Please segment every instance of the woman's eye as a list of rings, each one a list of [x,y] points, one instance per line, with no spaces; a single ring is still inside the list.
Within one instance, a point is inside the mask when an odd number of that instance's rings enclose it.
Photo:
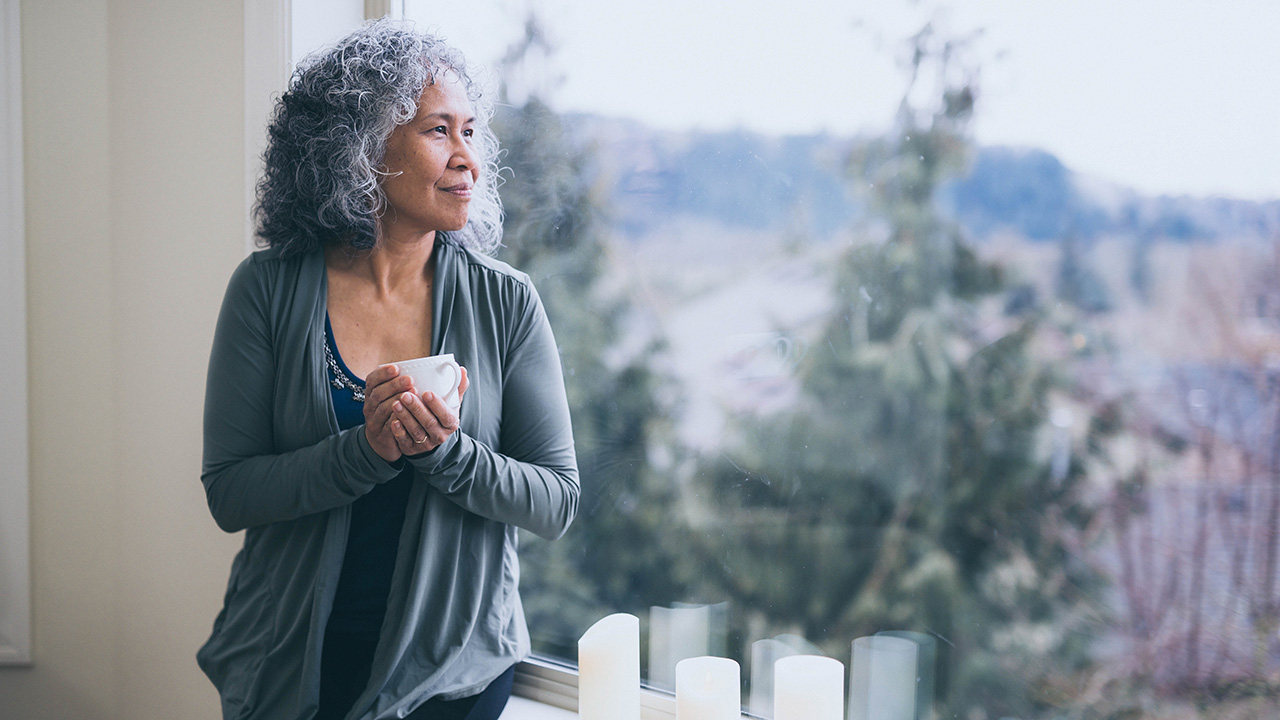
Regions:
[[[439,126],[432,128],[432,132],[437,132],[441,134],[447,134],[447,127],[443,126]]]
[[[473,138],[475,131],[469,128],[463,131],[463,136],[467,138]]]

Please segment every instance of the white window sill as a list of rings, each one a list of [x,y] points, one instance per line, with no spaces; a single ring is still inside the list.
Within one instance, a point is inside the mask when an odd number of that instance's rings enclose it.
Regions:
[[[578,716],[576,712],[562,709],[533,700],[517,696],[512,696],[499,720],[575,720]]]
[[[578,716],[576,711],[577,703],[578,677],[576,669],[537,658],[531,658],[517,667],[512,697],[500,720],[575,720]],[[641,688],[641,720],[675,720],[675,700],[672,694]],[[750,720],[754,716],[743,715],[743,720]]]
[[[577,717],[578,674],[576,668],[555,662],[534,657],[518,665],[515,676],[512,703],[520,699],[520,704],[503,713],[502,720],[572,720]],[[675,720],[675,701],[673,695],[641,688],[641,720]]]

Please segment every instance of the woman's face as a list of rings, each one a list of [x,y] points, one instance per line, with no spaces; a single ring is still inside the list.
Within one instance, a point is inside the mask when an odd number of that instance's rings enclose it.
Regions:
[[[462,84],[452,75],[445,75],[423,91],[415,117],[409,123],[396,127],[388,138],[383,169],[389,174],[381,182],[388,205],[382,219],[384,228],[394,227],[421,233],[458,230],[465,225],[473,187],[479,176],[479,165],[473,150],[472,141],[476,119]]]

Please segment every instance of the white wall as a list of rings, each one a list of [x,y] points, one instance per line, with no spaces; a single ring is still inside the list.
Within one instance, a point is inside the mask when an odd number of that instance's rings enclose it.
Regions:
[[[32,590],[34,666],[0,669],[0,716],[10,720],[57,718],[216,718],[217,698],[193,658],[218,609],[238,537],[218,532],[206,510],[199,480],[201,411],[204,371],[213,324],[228,274],[244,253],[243,9],[240,3],[197,0],[29,0],[21,4],[27,265]]]

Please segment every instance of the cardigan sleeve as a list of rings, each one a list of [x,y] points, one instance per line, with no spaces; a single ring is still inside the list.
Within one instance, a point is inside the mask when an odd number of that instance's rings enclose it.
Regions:
[[[495,450],[459,430],[433,451],[407,458],[432,487],[463,508],[484,517],[521,527],[551,540],[564,535],[577,512],[580,487],[568,405],[557,347],[541,301],[531,285],[525,285],[522,306],[516,308],[504,362],[500,428],[501,446]]]
[[[327,436],[315,444],[282,452],[276,447],[275,414],[280,387],[289,368],[280,368],[277,344],[287,341],[277,332],[283,321],[274,322],[273,294],[268,272],[250,256],[233,273],[218,317],[208,369],[204,411],[204,444],[202,478],[210,510],[219,527],[228,532],[268,523],[289,520],[347,504],[399,473],[399,468],[378,456],[369,445],[362,426]]]

